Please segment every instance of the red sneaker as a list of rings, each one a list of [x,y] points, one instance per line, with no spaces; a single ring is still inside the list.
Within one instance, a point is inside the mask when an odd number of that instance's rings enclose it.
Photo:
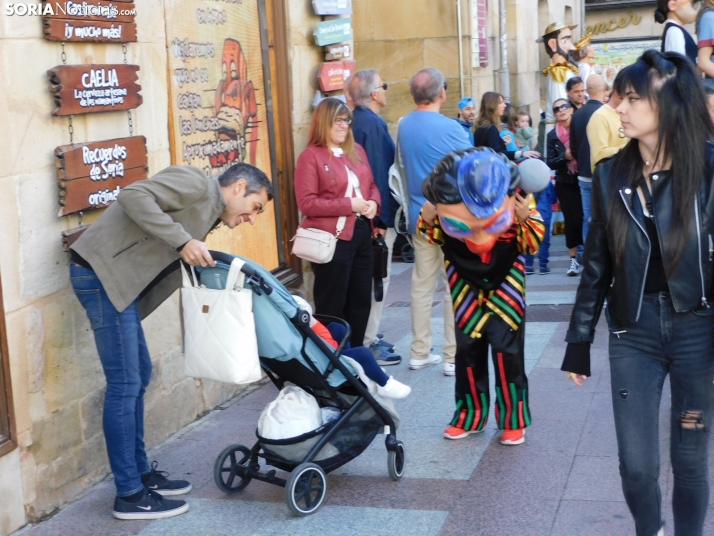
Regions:
[[[513,430],[504,430],[502,434],[500,442],[504,445],[509,445],[509,446],[522,444],[524,441],[524,429],[517,429]]]
[[[444,438],[453,440],[460,439],[466,437],[471,434],[478,433],[482,432],[484,430],[467,430],[453,426],[449,426],[444,432]]]

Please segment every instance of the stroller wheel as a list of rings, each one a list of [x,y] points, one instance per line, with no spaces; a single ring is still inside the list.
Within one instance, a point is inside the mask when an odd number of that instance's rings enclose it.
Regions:
[[[288,506],[293,513],[299,516],[306,516],[315,512],[321,505],[326,495],[327,489],[326,475],[323,469],[318,465],[314,463],[303,463],[296,467],[292,472],[285,486],[286,494],[286,501]]]
[[[403,262],[410,263],[415,263],[415,255],[413,247],[409,243],[405,243],[401,249],[401,257]]]
[[[227,447],[220,453],[215,462],[214,467],[214,479],[217,487],[227,494],[233,494],[242,491],[249,483],[253,478],[246,473],[250,460],[250,449],[240,444],[235,444]]]
[[[388,451],[388,471],[391,478],[395,481],[400,480],[404,472],[405,456],[404,443],[401,441],[397,441],[397,448],[393,451]]]

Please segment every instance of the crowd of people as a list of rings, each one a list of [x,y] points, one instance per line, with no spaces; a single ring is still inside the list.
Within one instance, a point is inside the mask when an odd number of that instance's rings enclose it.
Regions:
[[[598,74],[567,79],[567,97],[556,98],[543,118],[553,117],[553,129],[534,131],[532,118],[495,92],[460,99],[456,119],[441,114],[449,90],[443,74],[432,68],[420,70],[409,82],[415,108],[399,120],[396,143],[379,113],[387,104],[388,86],[374,69],[358,71],[346,83],[345,101],[333,97],[322,100],[315,108],[306,148],[299,156],[295,172],[295,195],[305,226],[336,234],[336,249],[330,262],[312,264],[315,313],[346,319],[351,327],[350,350],[387,397],[404,398],[411,389],[387,375],[381,367],[399,365],[403,359],[379,332],[396,238],[398,204],[390,192],[390,169],[393,165],[406,183],[403,201],[414,257],[411,285],[411,342],[408,366],[413,371],[441,364],[445,376],[455,376],[455,409],[443,436],[454,441],[482,431],[490,414],[489,355],[496,372],[494,414],[502,445],[522,445],[531,419],[524,361],[526,276],[534,273],[537,254],[540,274],[547,274],[552,215],[557,204],[564,216],[570,262],[566,275],[581,277],[566,340],[568,344],[561,369],[580,387],[590,375],[590,351],[600,314],[606,303],[612,395],[623,491],[640,536],[664,535],[659,474],[659,408],[664,379],[669,373],[672,397],[670,454],[674,476],[673,502],[675,535],[701,535],[709,500],[707,449],[714,393],[714,297],[712,259],[714,252],[714,104],[694,60],[708,78],[714,44],[714,6],[707,0],[699,15],[700,40],[697,55],[678,27],[692,21],[691,0],[659,1],[657,15],[666,23],[662,52],[651,50],[619,72],[610,88]],[[273,195],[273,185],[258,168],[236,163],[215,181],[191,166],[174,166],[124,189],[118,200],[72,246],[71,283],[89,318],[107,383],[103,420],[109,458],[117,489],[113,515],[121,519],[152,519],[186,512],[188,503],[165,497],[190,492],[190,482],[170,479],[147,460],[143,440],[143,397],[151,376],[151,363],[140,321],[179,286],[178,261],[201,266],[214,265],[204,237],[218,225],[253,224]],[[531,198],[518,188],[518,166],[539,158],[550,167],[552,180]],[[381,297],[374,295],[372,239],[381,234],[390,254]],[[436,354],[432,342],[432,308],[439,281],[445,279],[443,348]],[[333,348],[342,334],[314,320],[312,324]]]

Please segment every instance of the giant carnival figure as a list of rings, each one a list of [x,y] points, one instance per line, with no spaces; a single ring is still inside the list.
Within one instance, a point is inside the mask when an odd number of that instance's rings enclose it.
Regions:
[[[578,25],[568,26],[560,22],[554,22],[547,27],[543,36],[535,41],[544,44],[545,50],[550,58],[550,64],[542,73],[548,78],[545,117],[546,122],[544,136],[555,127],[555,119],[553,113],[553,103],[559,99],[567,99],[566,84],[568,79],[579,74],[578,68],[575,64],[571,54],[575,49],[572,32]],[[544,158],[546,155],[546,145],[544,141],[543,146]]]
[[[496,401],[494,405],[496,424],[502,432],[501,444],[516,445],[524,442],[524,430],[531,422],[528,400],[528,387],[524,361],[525,279],[524,254],[535,254],[544,236],[544,225],[538,211],[529,209],[527,192],[541,191],[548,183],[551,173],[542,161],[534,159],[525,160],[520,167],[488,148],[475,148],[449,154],[440,161],[422,186],[426,200],[418,219],[417,231],[430,242],[443,248],[446,272],[454,307],[457,349],[456,354],[455,413],[444,433],[446,439],[459,439],[484,430],[489,414],[489,394],[488,360],[490,345],[496,377]]]

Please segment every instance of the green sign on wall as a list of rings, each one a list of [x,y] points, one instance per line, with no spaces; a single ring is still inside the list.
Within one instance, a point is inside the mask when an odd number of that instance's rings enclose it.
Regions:
[[[315,40],[317,45],[322,46],[341,42],[353,39],[351,22],[351,18],[343,18],[341,19],[334,19],[317,23],[314,32]]]

